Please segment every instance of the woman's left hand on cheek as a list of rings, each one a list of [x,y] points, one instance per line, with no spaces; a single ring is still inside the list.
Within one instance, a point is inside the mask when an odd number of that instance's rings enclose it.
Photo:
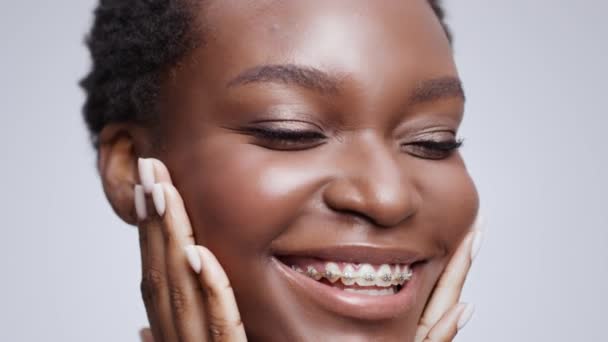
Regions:
[[[474,308],[472,304],[458,303],[465,281],[473,260],[481,247],[482,237],[481,220],[478,216],[471,230],[455,252],[442,274],[423,313],[416,335],[415,342],[449,342],[454,339],[459,330],[463,328],[472,316]]]
[[[142,266],[142,279],[141,288],[150,326],[140,332],[142,341],[149,342],[194,341],[229,341],[236,342],[247,341],[233,292],[226,274],[217,260],[209,250],[201,246],[196,246],[193,231],[182,198],[172,183],[168,170],[160,161],[153,159],[141,159],[139,163],[140,180],[142,184],[135,187],[135,205],[139,222],[140,243]]]

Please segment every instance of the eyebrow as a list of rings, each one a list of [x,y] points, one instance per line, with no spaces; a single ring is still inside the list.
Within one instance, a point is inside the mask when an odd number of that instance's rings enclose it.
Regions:
[[[239,85],[245,85],[253,83],[263,83],[265,82],[295,85],[308,89],[323,93],[329,93],[334,94],[338,92],[339,88],[339,82],[338,78],[313,67],[290,64],[274,64],[272,65],[264,65],[251,68],[246,70],[227,83],[227,87],[231,87]]]
[[[292,64],[271,64],[253,67],[245,70],[227,83],[227,87],[234,87],[240,85],[245,85],[255,83],[278,83],[298,86],[322,93],[335,94],[339,92],[340,84],[339,78],[321,70],[308,66],[303,66]],[[455,97],[465,99],[464,91],[460,79],[456,77],[447,76],[438,78],[426,80],[418,82],[409,98],[410,104],[416,104],[434,101],[445,98]]]
[[[422,81],[418,83],[410,97],[410,104],[419,104],[419,103],[435,101],[441,99],[455,97],[464,100],[466,99],[462,85],[462,83],[459,78],[450,76]]]

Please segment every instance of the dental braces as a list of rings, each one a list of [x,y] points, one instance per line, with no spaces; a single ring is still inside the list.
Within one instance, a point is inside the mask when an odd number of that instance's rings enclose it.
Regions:
[[[295,271],[315,280],[320,280],[321,278],[325,278],[333,283],[340,279],[342,279],[347,282],[352,282],[361,279],[370,282],[372,282],[379,279],[385,282],[390,282],[394,280],[402,284],[403,283],[411,279],[413,275],[413,271],[409,268],[407,272],[398,272],[393,279],[393,274],[385,273],[378,276],[373,273],[366,273],[365,275],[356,277],[355,275],[348,271],[344,272],[337,272],[329,270],[322,272],[317,271],[314,267],[308,266],[305,271],[294,265],[290,267]]]

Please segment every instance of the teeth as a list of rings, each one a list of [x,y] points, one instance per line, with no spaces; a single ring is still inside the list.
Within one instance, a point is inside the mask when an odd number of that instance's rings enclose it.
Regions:
[[[396,265],[394,269],[392,280],[392,285],[399,285],[401,284],[400,279],[401,266],[400,265]],[[404,268],[406,267],[408,266],[404,266]]]
[[[308,265],[306,274],[311,278],[316,279],[314,280],[319,280],[323,277],[322,276],[314,267]]]
[[[325,272],[324,277],[332,283],[336,282],[342,275],[341,271],[339,267],[336,263],[330,262],[325,265]]]
[[[294,271],[304,274],[309,277],[318,281],[324,278],[333,283],[340,281],[343,285],[350,286],[356,284],[360,286],[393,287],[392,286],[402,285],[412,277],[412,271],[408,265],[393,265],[383,264],[377,270],[370,264],[355,265],[347,263],[341,271],[339,264],[332,262],[325,263],[325,269],[321,271],[311,265],[307,266],[304,270],[297,266],[293,265],[291,267]]]
[[[355,284],[356,272],[353,266],[349,265],[346,265],[342,273],[342,275],[340,279],[343,284],[349,286],[347,285],[351,285]]]
[[[387,287],[392,286],[392,272],[389,265],[385,264],[378,269],[375,285],[382,287]]]
[[[404,282],[411,279],[412,275],[412,271],[408,266],[404,266],[397,274],[397,281],[402,282]]]
[[[376,274],[376,273],[373,267],[369,264],[364,264],[359,268],[358,273],[359,273],[357,279],[356,278],[356,283],[361,286],[371,286],[375,284]]]

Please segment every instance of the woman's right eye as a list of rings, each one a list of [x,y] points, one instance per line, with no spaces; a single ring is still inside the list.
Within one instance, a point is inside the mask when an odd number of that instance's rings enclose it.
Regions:
[[[248,133],[250,134],[258,140],[258,144],[272,149],[285,150],[301,150],[315,147],[323,143],[327,137],[323,134],[317,131],[308,130],[280,129],[275,129],[255,127],[247,129]]]

